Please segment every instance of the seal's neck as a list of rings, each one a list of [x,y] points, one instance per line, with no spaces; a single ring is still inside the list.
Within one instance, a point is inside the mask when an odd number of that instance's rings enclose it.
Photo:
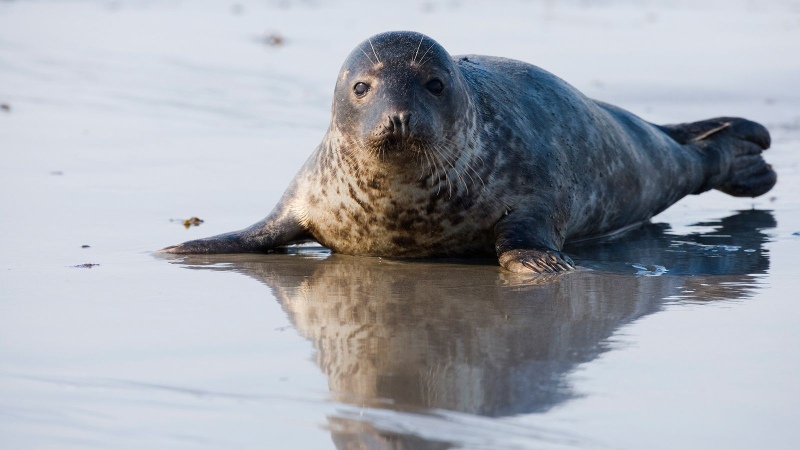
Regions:
[[[478,152],[477,135],[463,130],[442,137],[441,141],[430,145],[419,144],[411,145],[407,148],[399,147],[388,150],[365,146],[332,127],[320,154],[322,165],[336,171],[344,178],[351,177],[357,181],[370,180],[381,180],[380,184],[388,189],[401,187],[405,189],[415,186],[426,191],[432,190],[451,193],[462,189],[473,190],[468,186],[477,182],[476,166],[483,164],[482,159]]]

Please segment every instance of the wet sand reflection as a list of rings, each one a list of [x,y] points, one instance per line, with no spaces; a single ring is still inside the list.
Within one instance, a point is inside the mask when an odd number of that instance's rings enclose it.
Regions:
[[[336,401],[406,411],[441,409],[492,417],[543,412],[576,395],[566,376],[578,365],[592,360],[613,346],[608,340],[620,327],[662,308],[667,301],[745,300],[758,288],[759,276],[769,269],[768,252],[762,247],[769,237],[762,231],[776,226],[771,211],[749,210],[712,222],[697,224],[701,232],[676,235],[665,224],[649,224],[610,241],[585,243],[566,248],[583,269],[547,279],[506,273],[491,261],[450,262],[392,261],[299,251],[283,255],[232,255],[187,257],[178,263],[190,268],[239,271],[268,285],[298,331],[316,346],[316,363],[328,378],[329,387]],[[359,448],[369,442],[369,448],[447,448],[449,444],[380,430],[368,421],[331,417],[330,424],[336,444],[341,448]]]

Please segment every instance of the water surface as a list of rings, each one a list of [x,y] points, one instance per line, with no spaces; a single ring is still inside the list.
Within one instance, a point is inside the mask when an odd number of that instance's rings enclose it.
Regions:
[[[800,53],[800,10],[789,0],[760,5],[749,2],[602,3],[510,3],[502,9],[478,2],[420,3],[401,10],[380,2],[366,20],[354,13],[362,4],[298,2],[0,2],[0,105],[0,211],[0,406],[0,447],[17,449],[80,448],[793,448],[798,440],[800,345],[798,295],[800,232],[798,153],[800,149],[800,60],[786,56]],[[773,133],[773,147],[766,155],[779,174],[778,187],[759,199],[735,199],[715,192],[685,199],[644,226],[614,238],[568,246],[580,270],[559,276],[539,277],[506,273],[490,260],[401,261],[333,255],[319,247],[295,248],[283,254],[158,257],[151,252],[166,245],[240,228],[263,218],[326,131],[335,74],[352,47],[370,34],[391,29],[414,29],[432,35],[454,53],[483,53],[520,58],[551,70],[591,96],[622,106],[655,122],[679,122],[723,115],[741,115],[765,123]],[[195,215],[205,220],[199,227],[184,228],[181,221]],[[281,46],[268,45],[268,35],[283,36]]]

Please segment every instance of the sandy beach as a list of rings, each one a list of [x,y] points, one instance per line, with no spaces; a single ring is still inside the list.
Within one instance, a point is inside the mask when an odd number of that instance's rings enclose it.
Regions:
[[[412,3],[335,1],[0,1],[0,278],[0,447],[11,449],[250,449],[404,448],[411,449],[644,449],[791,449],[800,439],[800,309],[798,305],[800,232],[800,1],[421,1]],[[550,281],[512,275],[490,261],[397,261],[336,255],[314,245],[280,254],[165,257],[152,253],[165,246],[245,227],[265,217],[326,132],[335,80],[341,63],[358,43],[376,33],[400,28],[430,34],[452,54],[485,54],[519,59],[551,71],[591,97],[623,107],[654,123],[679,123],[719,116],[743,116],[768,126],[773,147],[764,154],[780,176],[775,189],[760,198],[733,198],[715,191],[684,199],[642,227],[614,240],[568,247],[581,270]],[[193,216],[203,223],[183,225]]]

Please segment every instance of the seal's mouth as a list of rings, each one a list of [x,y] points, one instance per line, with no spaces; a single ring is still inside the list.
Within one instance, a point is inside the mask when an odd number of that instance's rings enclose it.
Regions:
[[[419,154],[425,152],[430,146],[427,141],[421,139],[413,134],[406,137],[401,137],[390,135],[376,136],[370,139],[366,146],[380,159],[401,159]]]

